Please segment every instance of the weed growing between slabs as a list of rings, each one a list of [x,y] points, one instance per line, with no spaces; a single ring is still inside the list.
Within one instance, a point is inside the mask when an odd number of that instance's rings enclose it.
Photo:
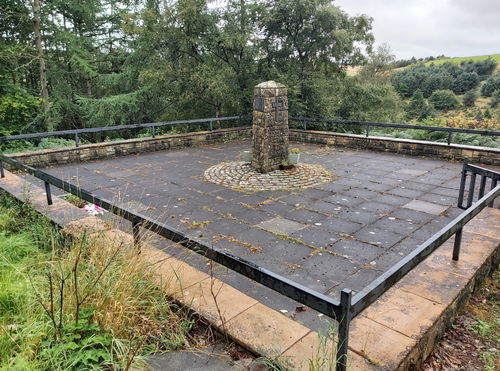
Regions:
[[[27,205],[18,203],[8,196],[0,195],[0,370],[17,370],[110,369],[126,369],[140,365],[142,357],[153,352],[181,349],[196,342],[192,335],[195,320],[186,309],[180,308],[165,297],[162,285],[155,274],[137,255],[137,251],[129,246],[106,244],[99,236],[91,238],[87,236],[73,240],[63,236],[46,220]]]

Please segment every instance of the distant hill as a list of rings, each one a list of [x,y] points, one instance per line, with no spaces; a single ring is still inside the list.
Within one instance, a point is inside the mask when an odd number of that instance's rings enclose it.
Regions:
[[[426,62],[425,65],[428,66],[431,64],[439,65],[444,63],[449,62],[456,64],[460,64],[461,62],[470,61],[477,61],[484,60],[488,58],[490,58],[494,60],[498,63],[497,70],[499,70],[500,68],[500,54],[490,54],[492,55],[474,56],[464,57],[446,58],[438,59]]]

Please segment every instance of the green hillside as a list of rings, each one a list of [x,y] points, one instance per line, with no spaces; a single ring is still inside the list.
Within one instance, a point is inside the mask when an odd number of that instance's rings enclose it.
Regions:
[[[468,61],[478,61],[490,58],[496,61],[499,65],[500,67],[500,54],[494,54],[490,55],[477,56],[463,57],[447,58],[439,59],[427,62],[424,64],[427,66],[433,63],[433,64],[437,65],[442,64],[447,62],[451,62],[456,64],[460,64],[461,62]]]

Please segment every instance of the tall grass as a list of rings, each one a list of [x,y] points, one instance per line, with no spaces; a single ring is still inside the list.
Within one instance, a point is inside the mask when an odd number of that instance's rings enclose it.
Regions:
[[[177,306],[166,297],[160,280],[130,245],[113,243],[100,234],[72,239],[64,237],[45,219],[25,205],[15,203],[8,197],[0,195],[0,370],[63,370],[103,368],[113,370],[128,369],[133,365],[137,366],[141,357],[154,351],[177,349],[185,346],[194,322],[187,311]]]

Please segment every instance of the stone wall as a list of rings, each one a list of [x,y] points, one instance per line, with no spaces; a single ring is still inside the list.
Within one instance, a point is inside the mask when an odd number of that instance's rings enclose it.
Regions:
[[[19,160],[28,165],[36,167],[42,167],[61,164],[74,163],[120,156],[200,145],[221,142],[238,138],[250,138],[252,130],[251,126],[210,131],[144,138],[97,144],[85,145],[78,147],[64,148],[13,154],[8,156]],[[467,157],[473,162],[500,166],[500,149],[478,147],[440,143],[391,138],[371,137],[367,138],[361,135],[343,134],[327,132],[290,129],[290,141],[363,149],[386,152],[391,152],[417,156],[425,156],[448,160],[461,160]]]
[[[480,147],[461,145],[422,141],[395,138],[373,137],[366,137],[362,135],[332,133],[330,132],[290,129],[290,141],[309,143],[322,144],[332,146],[346,147],[358,149],[364,149],[385,152],[391,152],[415,156],[424,156],[437,158],[447,160],[454,160],[459,161],[467,158],[474,162],[500,166],[500,149]]]
[[[129,155],[147,152],[151,152],[221,142],[228,140],[249,138],[251,134],[251,127],[240,127],[236,128],[232,128],[172,135],[158,136],[154,138],[143,138],[85,145],[78,147],[52,149],[33,152],[19,153],[8,155],[11,157],[19,160],[27,165],[35,167],[41,167],[71,163],[75,163],[106,158]]]

